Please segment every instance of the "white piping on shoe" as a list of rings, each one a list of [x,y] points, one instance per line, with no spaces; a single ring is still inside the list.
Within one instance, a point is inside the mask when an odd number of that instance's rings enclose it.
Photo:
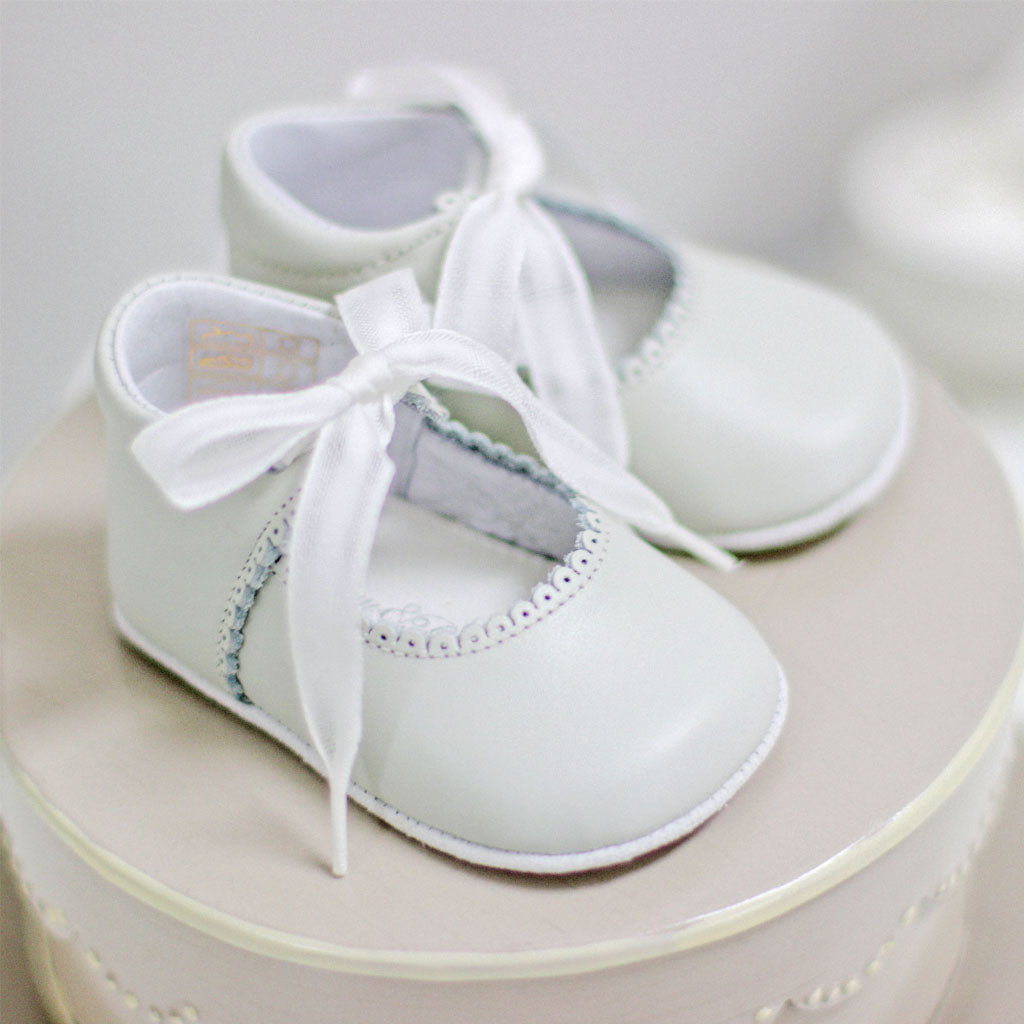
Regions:
[[[599,335],[588,283],[575,253],[556,222],[531,196],[544,171],[544,155],[530,124],[466,74],[452,67],[424,65],[370,70],[356,77],[349,87],[349,97],[361,101],[449,105],[461,111],[484,142],[489,159],[483,193],[472,202],[459,220],[446,251],[437,293],[435,324],[483,341],[509,361],[530,367],[531,384],[538,396],[621,465],[628,463],[628,435],[615,375]]]
[[[334,873],[344,874],[347,864],[346,794],[361,733],[363,656],[360,608],[373,541],[395,467],[386,453],[395,425],[394,405],[412,384],[437,376],[501,397],[518,412],[546,465],[572,488],[595,499],[661,545],[686,550],[717,568],[732,568],[735,559],[677,523],[659,498],[548,408],[523,384],[512,366],[487,347],[454,331],[430,327],[429,311],[409,269],[379,278],[335,298],[357,355],[340,374],[312,387],[285,393],[232,395],[186,405],[144,428],[132,446],[133,454],[174,505],[187,511],[210,505],[310,451],[291,533],[287,612],[292,656],[303,714],[330,788]]]

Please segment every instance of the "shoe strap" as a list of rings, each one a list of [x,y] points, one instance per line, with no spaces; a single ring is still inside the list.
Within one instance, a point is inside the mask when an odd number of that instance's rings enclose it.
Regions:
[[[319,385],[293,392],[219,397],[186,406],[147,426],[134,441],[133,454],[174,505],[187,511],[209,505],[308,453],[290,537],[287,617],[296,682],[309,735],[323,763],[331,794],[333,870],[342,875],[347,867],[347,790],[359,742],[362,716],[363,646],[359,612],[374,538],[395,468],[387,451],[395,426],[395,404],[412,384],[437,377],[498,396],[518,411],[547,466],[570,485],[631,522],[660,543],[688,550],[716,565],[730,567],[732,558],[676,523],[667,507],[649,490],[536,398],[509,364],[484,345],[448,329],[433,327],[411,270],[401,270],[337,296],[336,304],[357,353],[341,373]]]
[[[489,162],[482,193],[467,207],[453,233],[442,265],[436,301],[435,324],[478,339],[510,361],[528,367],[533,390],[565,418],[623,466],[628,462],[628,437],[615,374],[598,332],[589,285],[575,253],[552,216],[531,196],[544,172],[544,154],[533,128],[498,96],[464,71],[446,66],[413,66],[371,69],[353,79],[347,94],[355,101],[385,104],[452,107],[461,112],[483,143]]]

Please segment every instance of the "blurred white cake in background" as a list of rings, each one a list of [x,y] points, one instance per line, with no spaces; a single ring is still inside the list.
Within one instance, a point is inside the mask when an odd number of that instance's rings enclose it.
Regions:
[[[913,353],[934,369],[956,393],[1000,456],[1020,501],[1024,504],[1024,40],[1010,63],[972,89],[925,96],[886,115],[865,134],[851,154],[842,184],[841,201],[845,220],[838,261],[840,279],[884,319]]]
[[[968,389],[999,383],[1024,389],[1024,47],[1015,66],[974,91],[921,98],[876,123],[852,154],[844,183],[843,198],[849,235],[841,262],[849,283],[902,333],[907,344],[957,386]]]

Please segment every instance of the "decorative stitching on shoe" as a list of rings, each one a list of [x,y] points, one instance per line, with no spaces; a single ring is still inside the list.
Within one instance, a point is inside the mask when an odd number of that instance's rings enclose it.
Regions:
[[[427,630],[381,618],[363,622],[363,630],[368,642],[379,650],[405,657],[447,658],[473,653],[494,647],[520,634],[571,600],[594,574],[603,560],[609,539],[600,515],[594,510],[585,506],[578,509],[576,546],[563,561],[549,572],[546,580],[535,585],[530,598],[517,601],[507,613],[495,613],[484,622],[474,621],[457,630],[449,624]]]
[[[314,281],[333,281],[342,282],[336,290],[342,290],[351,283],[359,281],[369,272],[382,272],[390,266],[425,244],[453,230],[459,217],[448,216],[403,247],[392,250],[373,260],[345,269],[315,270],[301,270],[266,257],[241,242],[235,242],[233,246],[234,254],[261,269],[283,277],[303,282]]]
[[[410,393],[402,400],[421,412],[425,429],[452,440],[510,471],[522,474],[564,498],[576,512],[577,535],[574,549],[549,572],[546,580],[535,585],[529,600],[519,600],[507,613],[495,613],[486,622],[474,621],[457,630],[446,624],[427,630],[382,619],[363,619],[363,630],[368,642],[378,649],[401,656],[439,658],[453,657],[491,648],[519,634],[570,600],[593,575],[603,560],[609,540],[600,513],[530,455],[515,452],[509,447],[452,419],[429,398]],[[370,602],[367,608],[371,614],[380,607]]]
[[[236,580],[224,612],[218,637],[218,666],[223,680],[230,693],[243,703],[251,703],[238,676],[239,665],[238,654],[244,641],[244,627],[258,592],[266,582],[283,555],[290,533],[290,517],[293,513],[297,495],[293,495],[278,508],[264,527]]]
[[[567,201],[544,197],[539,201],[550,209],[598,222],[626,234],[653,247],[670,262],[673,282],[672,287],[658,319],[633,352],[620,359],[616,368],[621,386],[627,387],[639,384],[660,368],[679,347],[683,338],[683,327],[692,314],[692,291],[679,250],[656,236],[608,212],[589,208]]]
[[[441,436],[454,440],[466,448],[481,455],[489,461],[517,473],[524,475],[562,497],[575,508],[584,507],[578,495],[559,478],[530,455],[517,452],[504,443],[497,442],[481,432],[471,430],[462,423],[451,418],[447,410],[431,397],[409,392],[402,400],[422,413],[424,427]]]
[[[448,658],[488,649],[519,635],[573,598],[603,563],[609,539],[601,514],[530,456],[519,453],[441,414],[429,400],[412,394],[404,400],[423,413],[425,427],[512,471],[522,474],[562,496],[576,512],[576,539],[574,547],[533,589],[529,599],[520,599],[507,612],[493,614],[484,622],[475,620],[459,628],[448,621],[429,627],[430,614],[418,606],[408,606],[404,609],[382,609],[372,598],[364,597],[361,627],[366,643],[378,649],[401,657]],[[286,555],[297,493],[281,505],[264,527],[236,580],[225,609],[218,635],[218,667],[228,692],[243,703],[250,703],[239,675],[239,652],[243,644],[245,625],[259,591]],[[413,621],[396,619],[394,613],[411,612]]]

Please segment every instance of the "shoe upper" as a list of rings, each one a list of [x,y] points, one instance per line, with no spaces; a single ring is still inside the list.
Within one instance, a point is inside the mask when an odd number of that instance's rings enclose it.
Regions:
[[[468,859],[527,871],[575,870],[627,859],[688,832],[721,806],[763,759],[778,733],[786,702],[780,669],[757,631],[729,603],[530,458],[455,424],[416,388],[400,402],[389,379],[373,392],[353,368],[380,371],[352,346],[360,334],[358,295],[340,310],[317,301],[230,279],[174,276],[145,282],[112,313],[97,349],[97,389],[109,431],[109,577],[119,621],[127,637],[184,679],[282,741],[331,778],[333,748],[323,735],[322,714],[354,716],[358,755],[338,783],[371,810],[419,839]],[[377,407],[394,409],[381,458],[393,468],[377,507],[369,487],[348,476],[325,504],[312,558],[299,558],[321,485],[315,475],[339,460],[380,461],[358,425]],[[347,391],[298,445],[286,432],[258,472],[238,469],[264,433]],[[187,430],[162,471],[149,443],[172,422],[195,414],[196,451]],[[311,623],[339,655],[311,672],[295,638]],[[373,528],[364,572],[357,569],[359,546],[339,526],[368,516]],[[235,474],[230,485],[186,503],[185,469],[197,479]],[[358,586],[358,602],[334,607],[332,594]],[[227,425],[224,439],[209,437],[220,409]],[[359,657],[352,661],[337,637],[354,638]],[[295,608],[311,594],[312,610],[296,619]],[[355,690],[359,699],[347,705],[337,695]]]
[[[602,211],[539,196],[532,188],[536,173],[514,116],[482,108],[478,92],[462,90],[462,79],[446,101],[428,92],[402,106],[384,90],[347,108],[274,112],[243,123],[232,135],[224,152],[222,205],[234,273],[324,297],[395,267],[411,267],[425,292],[446,310],[460,304],[473,308],[480,296],[520,294],[512,317],[525,337],[509,344],[504,316],[484,342],[516,360],[540,395],[607,450],[627,458],[631,469],[672,506],[678,518],[737,551],[779,547],[826,532],[876,497],[894,473],[909,440],[910,388],[902,359],[884,332],[864,311],[824,289],[754,263],[686,246],[685,251]],[[516,421],[477,396],[443,392],[454,414],[519,447],[524,443]],[[515,195],[523,220],[514,230],[492,213],[484,224],[479,208],[488,197]],[[520,256],[525,281],[509,286],[515,275],[501,262],[518,236],[526,255]],[[534,168],[516,180],[530,182],[519,193],[504,186],[517,160]],[[566,265],[578,266],[588,311]],[[617,449],[615,417],[621,418],[624,441]],[[531,296],[552,293],[560,298],[540,304]],[[611,423],[604,438],[592,423]],[[535,327],[538,319],[549,320],[550,332]],[[599,347],[589,337],[589,316]]]
[[[688,312],[662,331],[655,345],[632,361],[621,391],[627,419],[637,436],[661,436],[661,443],[633,446],[631,469],[665,499],[680,519],[729,548],[745,551],[779,547],[819,535],[861,508],[892,477],[907,447],[911,410],[907,379],[900,358],[876,320],[830,291],[747,260],[690,247],[680,288]],[[664,411],[673,410],[672,427],[667,427]]]

